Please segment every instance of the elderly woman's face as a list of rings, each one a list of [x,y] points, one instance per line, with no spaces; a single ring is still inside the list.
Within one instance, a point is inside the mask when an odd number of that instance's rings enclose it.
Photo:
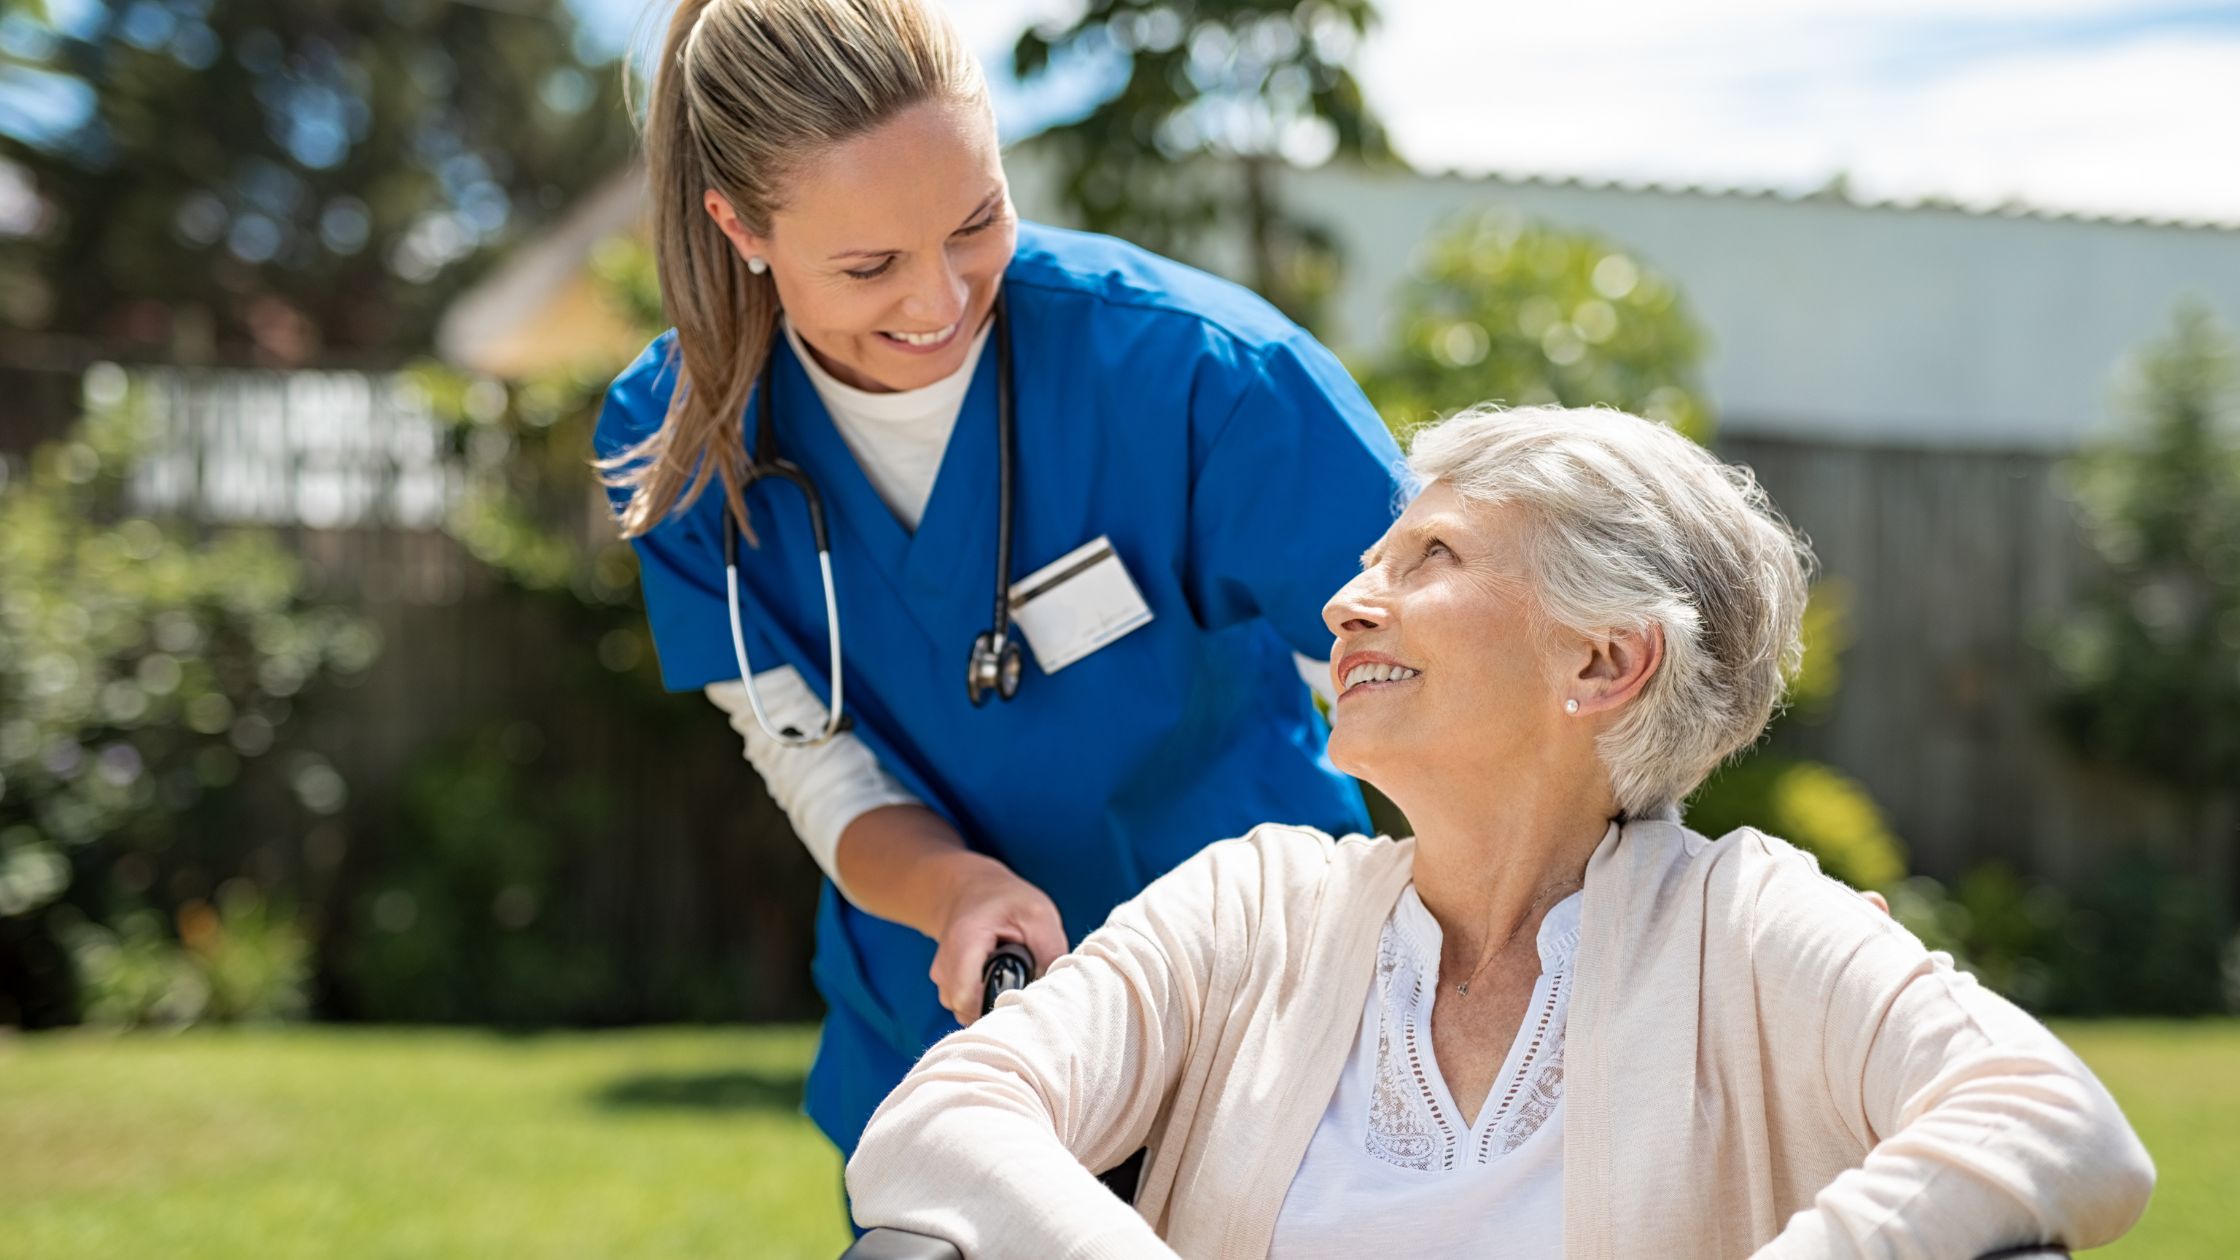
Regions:
[[[1333,680],[1338,692],[1329,747],[1334,762],[1347,772],[1384,786],[1403,776],[1486,764],[1528,765],[1543,755],[1563,716],[1559,665],[1544,654],[1524,559],[1525,523],[1519,508],[1470,506],[1443,483],[1435,482],[1422,492],[1363,559],[1363,570],[1325,605],[1324,618],[1336,638],[1332,652]]]

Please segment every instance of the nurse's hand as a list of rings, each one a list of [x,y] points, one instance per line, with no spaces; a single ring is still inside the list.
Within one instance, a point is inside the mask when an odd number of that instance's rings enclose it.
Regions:
[[[1048,897],[995,858],[969,850],[953,827],[922,804],[894,804],[871,809],[848,823],[838,840],[834,861],[841,891],[856,906],[875,915],[911,927],[938,943],[930,975],[942,1002],[962,1023],[969,1024],[980,1014],[982,969],[1000,939],[1019,942],[1033,952],[1038,967],[1045,967],[1069,949],[1059,914]]]
[[[999,862],[980,854],[961,854],[972,861],[961,870],[951,890],[944,919],[934,935],[938,946],[929,974],[944,1006],[963,1024],[970,1025],[980,1016],[983,997],[983,968],[1000,940],[1022,942],[1033,954],[1038,968],[1045,967],[1069,949],[1059,912],[1049,897]]]

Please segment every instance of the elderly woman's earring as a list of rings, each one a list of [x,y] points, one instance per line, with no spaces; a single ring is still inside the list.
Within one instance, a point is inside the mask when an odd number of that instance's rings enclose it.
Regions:
[[[1575,698],[1569,698],[1564,703],[1564,709],[1567,714],[1576,715],[1579,711],[1579,701]]]
[[[761,275],[767,272],[768,265],[765,259],[759,256],[750,256],[746,261],[747,268],[752,274]]]

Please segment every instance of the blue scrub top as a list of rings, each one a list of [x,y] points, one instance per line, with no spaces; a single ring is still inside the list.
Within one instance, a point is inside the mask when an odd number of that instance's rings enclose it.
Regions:
[[[777,445],[818,484],[828,518],[853,731],[895,777],[963,835],[1053,898],[1073,942],[1100,925],[1112,908],[1204,846],[1267,821],[1303,822],[1339,835],[1367,828],[1359,789],[1327,761],[1325,728],[1291,655],[1326,656],[1332,642],[1320,612],[1403,505],[1406,480],[1395,443],[1352,379],[1327,350],[1250,291],[1110,238],[1024,224],[1003,284],[1015,352],[1014,580],[1106,534],[1153,612],[1152,622],[1049,676],[1028,656],[1017,699],[972,707],[964,687],[969,647],[990,622],[997,529],[996,353],[982,354],[917,532],[904,530],[857,465],[782,337],[774,346]],[[825,883],[812,976],[830,1008],[805,1098],[808,1114],[847,1153],[878,1103],[928,1045],[957,1026],[927,979],[935,942],[849,905]],[[665,686],[682,691],[738,677],[725,607],[722,495],[714,490],[634,542]],[[792,487],[770,482],[747,495],[760,547],[738,546],[744,620],[754,670],[789,664],[828,702],[824,600],[806,511]],[[611,386],[596,432],[597,450],[609,456],[652,434],[664,417],[676,377],[671,331],[660,336]]]

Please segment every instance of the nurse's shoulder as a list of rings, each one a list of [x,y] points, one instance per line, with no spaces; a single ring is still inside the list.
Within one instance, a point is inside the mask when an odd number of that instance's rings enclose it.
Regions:
[[[1035,304],[1044,318],[1071,316],[1106,327],[1113,319],[1127,324],[1131,336],[1152,336],[1169,352],[1195,346],[1218,357],[1235,357],[1247,367],[1271,346],[1313,343],[1312,337],[1269,302],[1246,287],[1109,236],[1022,221],[1013,261],[1005,276],[1007,289]]]
[[[659,334],[608,386],[593,435],[593,445],[598,458],[611,459],[653,435],[664,421],[681,366],[681,358],[675,353],[676,331],[673,327]]]

